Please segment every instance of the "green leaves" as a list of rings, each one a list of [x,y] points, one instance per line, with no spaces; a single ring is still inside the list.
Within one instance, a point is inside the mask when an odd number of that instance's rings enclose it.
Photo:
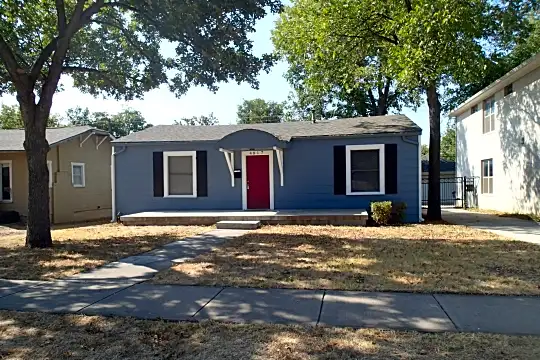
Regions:
[[[91,113],[88,108],[75,107],[67,110],[66,117],[68,125],[75,126],[87,125],[102,130],[109,131],[116,139],[134,132],[140,131],[152,126],[152,124],[148,124],[140,112],[129,108],[113,115],[103,112],[97,112]]]
[[[28,72],[45,48],[59,36],[57,3],[61,4],[65,11],[68,24],[75,24],[78,29],[71,40],[68,52],[62,63],[64,73],[73,77],[75,86],[85,92],[94,95],[107,95],[119,99],[141,98],[145,92],[165,84],[179,96],[186,92],[191,86],[204,86],[216,91],[219,82],[227,81],[248,82],[254,87],[258,86],[257,75],[261,70],[268,70],[273,61],[271,55],[255,56],[252,52],[252,44],[247,35],[254,30],[255,21],[265,16],[267,11],[276,12],[280,7],[279,0],[213,0],[209,1],[157,0],[96,1],[74,0],[31,0],[23,2],[19,0],[5,0],[0,7],[0,35],[14,55],[22,72]],[[12,92],[14,79],[7,74],[0,61],[0,92]],[[48,75],[52,54],[49,54],[36,84],[35,91],[39,89]],[[99,10],[89,18],[74,16],[77,3],[84,4],[83,9],[86,14],[92,7]],[[167,54],[161,53],[161,45],[165,40],[173,45],[174,52]]]
[[[237,120],[239,124],[268,123],[285,122],[285,104],[271,101],[266,101],[262,99],[254,99],[252,100],[245,100],[242,104],[238,106],[237,115]]]

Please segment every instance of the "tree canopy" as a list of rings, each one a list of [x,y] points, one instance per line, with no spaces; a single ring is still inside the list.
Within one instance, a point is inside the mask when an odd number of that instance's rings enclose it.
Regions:
[[[7,105],[3,104],[0,109],[0,129],[23,129],[24,127],[23,121],[19,107],[20,106],[14,105]],[[55,127],[59,127],[61,124],[61,117],[55,114],[49,116],[49,118],[46,126],[50,128]]]
[[[206,126],[217,125],[219,122],[217,118],[216,118],[212,112],[208,116],[204,115],[199,116],[187,117],[182,118],[179,120],[175,120],[174,123],[178,125],[201,126]]]
[[[75,126],[86,125],[94,127],[102,130],[109,131],[116,138],[122,137],[134,132],[140,131],[152,126],[152,124],[148,124],[140,112],[132,109],[126,109],[116,114],[109,114],[105,112],[90,112],[88,108],[75,107],[67,110],[66,115],[66,119],[69,125]]]
[[[285,104],[271,101],[266,101],[263,99],[258,98],[251,100],[245,100],[242,104],[238,105],[237,116],[237,122],[240,124],[265,123],[273,123],[285,121]]]
[[[440,163],[440,142],[441,88],[450,83],[464,84],[473,81],[486,63],[486,52],[482,45],[489,41],[492,48],[503,49],[521,23],[517,14],[522,14],[524,0],[510,0],[519,10],[505,12],[506,1],[474,0],[470,1],[452,0],[330,0],[326,1],[294,0],[281,15],[274,33],[274,42],[280,54],[293,64],[300,64],[307,73],[307,84],[312,88],[324,90],[326,84],[339,84],[347,91],[354,88],[373,89],[387,89],[406,92],[413,100],[421,93],[426,94],[430,123],[429,165],[430,171],[428,205],[428,218],[437,219],[441,218],[439,173]],[[386,88],[388,80],[393,81]]]
[[[29,178],[28,191],[27,245],[31,247],[48,247],[52,245],[50,230],[47,155],[49,148],[45,135],[45,130],[53,101],[61,76],[65,74],[71,75],[75,87],[86,93],[124,99],[140,98],[147,91],[165,85],[179,97],[192,86],[204,86],[215,92],[219,83],[229,81],[246,82],[257,88],[257,75],[262,70],[268,70],[272,63],[272,55],[255,56],[252,51],[253,46],[248,34],[254,31],[255,22],[269,12],[278,12],[281,6],[279,0],[215,0],[201,1],[165,0],[140,1],[86,0],[3,0],[0,9],[0,93],[15,93],[20,106],[25,130],[25,148],[27,157]],[[164,52],[161,48],[168,48],[173,51]]]

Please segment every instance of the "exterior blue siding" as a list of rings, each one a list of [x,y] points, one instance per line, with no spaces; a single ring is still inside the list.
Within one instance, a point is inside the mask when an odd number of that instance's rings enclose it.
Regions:
[[[272,157],[274,172],[274,209],[367,209],[371,201],[391,200],[405,202],[407,206],[406,221],[417,222],[419,218],[419,170],[418,145],[403,141],[401,136],[376,136],[360,138],[293,139],[284,150],[284,187],[280,186],[278,165],[275,154]],[[235,187],[231,187],[230,174],[223,154],[218,150],[221,144],[213,142],[171,144],[136,144],[130,145],[116,157],[116,198],[118,211],[124,214],[146,211],[173,210],[242,210],[242,179],[235,179]],[[398,193],[391,195],[372,195],[360,196],[334,195],[333,147],[337,145],[366,145],[369,144],[398,144]],[[185,150],[207,150],[208,182],[208,197],[190,198],[161,198],[153,196],[153,185],[152,162],[154,151],[182,151]],[[236,146],[228,144],[232,149],[248,149],[254,143],[248,139],[250,135],[248,131],[243,137],[239,132],[234,139]],[[235,169],[241,169],[241,151],[237,150],[235,154]],[[416,136],[410,139],[416,142]]]

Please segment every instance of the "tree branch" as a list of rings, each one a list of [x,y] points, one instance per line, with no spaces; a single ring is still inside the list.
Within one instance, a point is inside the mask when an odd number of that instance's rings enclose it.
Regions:
[[[31,69],[30,76],[33,81],[37,80],[40,74],[45,63],[49,58],[55,49],[57,44],[58,38],[55,38],[43,49],[38,58],[33,65]]]
[[[411,12],[412,10],[412,5],[410,0],[404,0],[406,9],[407,9],[407,12]]]
[[[66,18],[64,0],[56,0],[56,6],[58,22],[57,24],[58,32],[59,36],[62,36],[65,30],[66,26]]]
[[[20,68],[18,63],[13,52],[2,36],[0,34],[0,57],[6,68],[10,76],[16,85],[18,83],[19,75],[19,70]]]

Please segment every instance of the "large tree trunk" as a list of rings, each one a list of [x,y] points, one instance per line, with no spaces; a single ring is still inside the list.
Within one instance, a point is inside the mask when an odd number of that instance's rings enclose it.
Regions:
[[[25,128],[25,136],[24,147],[26,151],[28,170],[28,214],[27,225],[26,246],[33,248],[44,248],[52,246],[50,223],[49,192],[48,184],[49,182],[49,174],[47,164],[47,154],[49,150],[49,145],[46,139],[46,127],[48,115],[48,111],[42,111],[39,106],[35,106],[33,93],[27,97],[18,96]]]
[[[427,89],[427,100],[429,111],[430,134],[429,151],[429,171],[428,194],[428,205],[427,218],[430,220],[441,220],[440,187],[440,121],[441,105],[439,101],[439,96],[436,84],[430,84]]]

